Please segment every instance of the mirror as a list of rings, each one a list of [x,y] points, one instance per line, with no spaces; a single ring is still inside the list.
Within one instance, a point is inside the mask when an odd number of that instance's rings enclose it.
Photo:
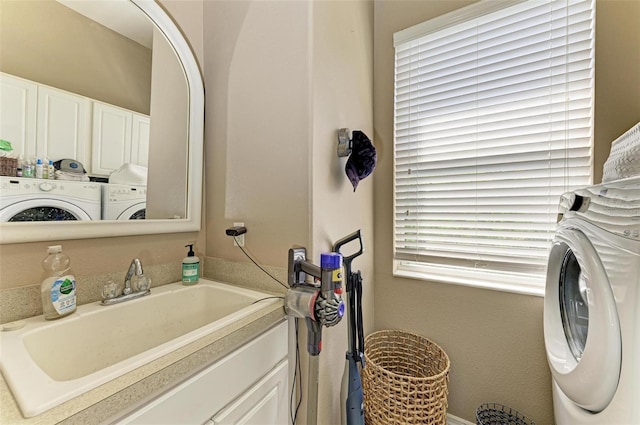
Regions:
[[[200,230],[201,209],[204,103],[204,90],[199,68],[188,44],[177,27],[161,7],[152,0],[87,0],[82,2],[65,0],[42,0],[26,2],[0,2],[2,25],[1,43],[7,42],[7,28],[23,20],[5,21],[11,17],[6,5],[45,7],[51,24],[56,30],[44,34],[52,38],[61,38],[62,28],[69,28],[55,21],[59,10],[90,22],[89,26],[101,30],[89,37],[73,33],[72,38],[91,38],[93,54],[81,54],[77,45],[71,51],[86,60],[68,58],[58,51],[53,59],[37,58],[32,62],[26,61],[23,49],[21,63],[30,63],[30,68],[40,68],[41,72],[18,71],[11,68],[5,44],[0,46],[4,56],[0,68],[3,82],[6,73],[38,86],[34,100],[38,122],[33,136],[23,131],[36,142],[31,144],[20,140],[15,144],[26,157],[33,155],[29,149],[52,160],[71,158],[82,164],[93,182],[83,182],[2,177],[0,213],[0,243],[6,243],[193,231]],[[36,222],[6,222],[7,211],[5,199],[19,192],[25,206],[36,201],[37,195],[25,194],[23,182],[28,182],[29,192],[47,191],[51,194],[76,192],[81,185],[95,187],[101,192],[100,214],[89,213],[91,220]],[[70,10],[66,4],[107,6],[116,23],[131,23],[121,13],[130,8],[142,18],[143,25],[133,24],[136,28],[147,27],[141,34],[145,40],[127,41],[133,54],[116,49],[113,41],[125,38],[106,23],[98,24],[86,17],[91,12]],[[47,109],[58,100],[63,106],[69,105],[64,96],[61,101],[55,97],[59,90],[81,98],[79,104],[88,104],[90,117],[85,127],[79,126],[88,141],[80,139],[68,141],[80,132],[56,129],[56,114]],[[121,201],[132,203],[133,194],[146,203],[145,220],[116,220],[114,215],[105,214],[105,199],[113,201],[109,205],[124,209]],[[6,108],[4,85],[1,121],[17,115],[14,110],[22,112],[21,108]],[[61,134],[71,136],[64,138],[66,145],[57,144],[54,139]],[[21,24],[19,39],[27,40],[25,25]],[[122,143],[111,135],[129,132]],[[136,137],[148,141],[148,146],[141,142],[134,149]],[[135,118],[147,116],[147,121],[138,122]],[[119,176],[118,185],[113,185],[114,175]],[[114,189],[113,194],[104,190],[105,186]],[[72,102],[73,112],[78,110],[77,104]],[[43,115],[51,118],[42,124]],[[115,188],[126,190],[119,193]]]

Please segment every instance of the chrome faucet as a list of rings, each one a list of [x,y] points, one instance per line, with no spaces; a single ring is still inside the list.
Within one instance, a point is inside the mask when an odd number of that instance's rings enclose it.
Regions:
[[[106,288],[115,285],[112,283],[105,285],[105,289],[103,292],[102,305],[110,305],[141,297],[150,294],[150,279],[144,275],[141,262],[138,258],[134,258],[131,262],[124,280],[124,287],[120,295],[116,295],[116,292]]]
[[[142,266],[140,260],[136,258],[132,260],[130,265],[124,281],[124,287],[121,295],[128,295],[132,293],[131,280],[134,276],[142,276],[143,274]]]

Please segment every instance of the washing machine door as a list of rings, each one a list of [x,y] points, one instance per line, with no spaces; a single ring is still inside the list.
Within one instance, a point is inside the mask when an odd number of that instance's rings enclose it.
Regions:
[[[18,202],[4,207],[0,212],[0,222],[21,222],[44,221],[90,221],[91,217],[81,208],[75,205],[61,200],[53,199],[32,199]]]
[[[145,219],[146,215],[146,203],[142,202],[131,206],[127,208],[121,213],[118,215],[117,220],[141,220]]]
[[[621,362],[621,333],[615,300],[606,272],[596,251],[586,235],[580,230],[567,226],[557,231],[549,257],[544,307],[544,333],[547,356],[553,378],[565,395],[580,407],[593,412],[600,412],[610,403],[616,391],[620,376]]]

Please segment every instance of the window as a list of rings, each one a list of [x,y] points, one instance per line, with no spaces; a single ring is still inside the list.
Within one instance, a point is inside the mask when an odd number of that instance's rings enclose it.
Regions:
[[[594,0],[530,1],[483,1],[394,34],[395,56],[395,127],[394,131],[395,247],[396,273],[527,293],[543,294],[548,250],[555,230],[560,194],[592,182],[594,66]]]

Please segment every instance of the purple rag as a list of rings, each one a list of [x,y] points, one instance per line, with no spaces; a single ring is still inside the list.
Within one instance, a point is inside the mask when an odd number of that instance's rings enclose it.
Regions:
[[[358,185],[359,181],[370,175],[373,171],[375,167],[377,159],[376,149],[369,138],[362,132],[358,130],[354,130],[352,134],[352,151],[346,163],[345,170],[347,176],[351,182],[355,191]]]

